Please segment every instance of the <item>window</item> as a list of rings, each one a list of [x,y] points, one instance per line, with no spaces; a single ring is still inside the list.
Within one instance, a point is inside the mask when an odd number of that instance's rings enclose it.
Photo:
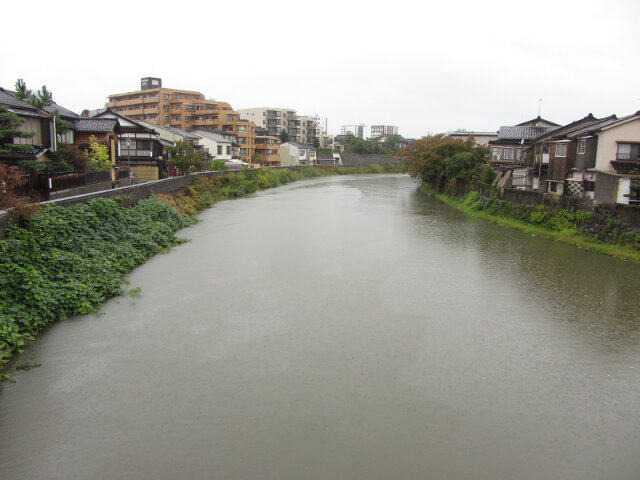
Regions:
[[[179,94],[174,94],[174,99],[181,99],[181,95]]]
[[[237,128],[238,133],[247,132],[247,126],[241,125],[240,124]]]
[[[577,144],[577,154],[584,154],[586,150],[586,141],[584,140],[579,140]]]
[[[240,155],[246,155],[247,153],[247,149],[245,148],[240,148]]]
[[[498,147],[493,147],[492,150],[492,156],[493,160],[497,160],[501,159],[502,153],[502,148]]]
[[[635,160],[640,158],[640,143],[618,143],[617,148],[616,160]]]
[[[163,99],[165,99],[165,100],[169,99],[169,94],[163,94]]]
[[[247,137],[238,137],[237,140],[239,144],[246,144],[247,142]]]
[[[222,155],[223,153],[223,147],[222,145],[218,145],[217,148],[217,153],[218,155]]]
[[[514,160],[515,156],[515,154],[514,149],[510,148],[503,148],[503,154],[502,158],[505,160]]]
[[[565,143],[558,143],[560,144],[556,144],[555,153],[555,157],[566,157],[567,151],[567,144]]]
[[[163,110],[167,111],[168,109],[169,111],[169,105],[165,105],[167,104],[163,105]]]
[[[231,146],[227,146],[226,149],[226,155],[231,155]]]

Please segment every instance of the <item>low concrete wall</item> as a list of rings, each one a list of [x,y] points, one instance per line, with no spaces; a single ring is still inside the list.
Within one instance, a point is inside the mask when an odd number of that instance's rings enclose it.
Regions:
[[[76,196],[111,189],[112,183],[110,180],[109,182],[105,182],[93,184],[72,189],[58,191],[54,192],[50,192],[49,197],[50,200],[55,200],[72,196]],[[127,185],[130,180],[127,179]]]

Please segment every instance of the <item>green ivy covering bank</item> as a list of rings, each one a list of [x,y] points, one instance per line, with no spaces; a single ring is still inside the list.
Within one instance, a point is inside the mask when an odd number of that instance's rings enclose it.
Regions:
[[[115,200],[99,199],[69,208],[48,205],[34,215],[23,219],[23,225],[11,228],[5,238],[0,241],[0,363],[18,351],[40,330],[50,322],[73,314],[92,312],[108,298],[121,293],[125,274],[157,252],[178,242],[175,232],[194,221],[179,214],[165,202],[152,198],[140,202],[133,208],[123,208]]]

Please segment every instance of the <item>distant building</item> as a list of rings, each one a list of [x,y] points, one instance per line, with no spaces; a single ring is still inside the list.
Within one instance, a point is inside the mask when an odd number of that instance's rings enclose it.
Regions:
[[[315,149],[308,145],[295,142],[285,142],[279,146],[280,159],[282,166],[311,165],[315,160],[317,158]]]
[[[376,138],[384,136],[394,135],[398,135],[399,130],[398,126],[386,125],[371,125],[370,130],[370,138]]]
[[[474,138],[476,145],[484,146],[488,146],[490,141],[498,139],[498,132],[468,131],[456,131],[449,133],[449,136],[453,138],[462,140],[464,141],[472,137]]]
[[[291,139],[294,140],[291,129],[296,126],[294,122],[297,118],[296,111],[292,109],[285,108],[263,107],[258,108],[238,109],[238,112],[241,118],[267,130],[267,134],[273,136],[279,136],[283,129],[289,133]]]
[[[241,119],[240,114],[231,108],[229,103],[207,99],[202,93],[194,91],[164,88],[161,79],[152,77],[141,78],[141,90],[110,95],[107,107],[134,120],[142,120],[165,126],[187,131],[203,128],[212,128],[232,133],[237,136],[239,147],[238,155],[243,158],[250,159],[255,151],[255,126],[249,121]]]
[[[354,136],[360,138],[364,138],[364,130],[365,124],[361,124],[359,125],[345,125],[341,126],[340,131],[340,135],[345,136],[350,136],[348,135]]]
[[[297,114],[296,110],[284,108],[262,107],[258,108],[240,109],[238,111],[243,119],[253,122],[256,126],[266,129],[267,135],[274,136],[280,136],[282,130],[287,131],[291,142],[306,143],[313,145],[316,139],[320,140],[322,129],[319,116],[302,116]]]
[[[514,126],[501,126],[498,132],[498,138],[488,142],[491,149],[491,162],[495,164],[522,164],[527,163],[526,155],[530,150],[534,138],[559,128],[559,125],[544,119],[539,116],[533,119]]]

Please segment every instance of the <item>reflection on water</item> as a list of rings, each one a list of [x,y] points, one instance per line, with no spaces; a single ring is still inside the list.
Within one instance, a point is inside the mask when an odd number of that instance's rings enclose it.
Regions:
[[[18,375],[16,384],[0,386],[0,470],[2,478],[80,478],[378,479],[399,478],[637,479],[640,463],[636,458],[640,437],[640,345],[639,267],[469,218],[421,193],[407,176],[384,175],[314,179],[220,204],[202,214],[202,222],[182,233],[192,241],[153,259],[131,274],[132,284],[143,288],[140,298],[114,300],[105,305],[104,315],[69,319],[48,330],[24,355],[24,361],[40,361],[44,366]]]

